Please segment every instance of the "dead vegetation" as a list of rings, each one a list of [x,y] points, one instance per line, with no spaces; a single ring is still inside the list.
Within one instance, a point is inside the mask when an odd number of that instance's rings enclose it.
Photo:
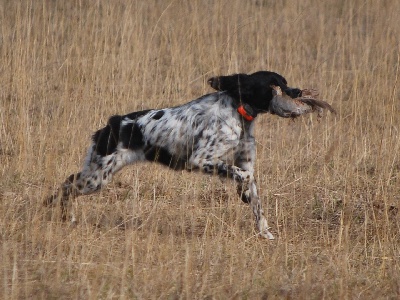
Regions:
[[[46,1],[9,1],[0,3],[0,188],[0,299],[176,299],[180,298],[235,299],[396,299],[400,297],[400,94],[398,86],[399,64],[399,1],[303,1],[298,3],[270,1]],[[319,124],[315,115],[307,115],[293,121],[270,115],[260,116],[256,135],[258,143],[257,179],[269,221],[277,240],[272,242],[256,239],[250,209],[238,199],[233,184],[197,174],[174,172],[157,165],[133,166],[122,171],[107,189],[96,195],[79,198],[75,204],[80,222],[75,228],[62,223],[55,212],[42,208],[43,199],[69,174],[78,170],[90,137],[113,114],[180,104],[211,91],[206,82],[207,78],[221,74],[262,70],[272,70],[284,75],[292,86],[318,88],[322,97],[338,111],[338,116],[327,114]]]

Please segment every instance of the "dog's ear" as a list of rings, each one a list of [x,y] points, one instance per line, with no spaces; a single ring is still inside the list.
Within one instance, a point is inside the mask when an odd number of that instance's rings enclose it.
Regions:
[[[218,91],[221,91],[220,87],[220,83],[218,82],[220,82],[219,78],[221,77],[212,77],[207,80],[208,84],[214,89]]]
[[[240,88],[240,87],[246,85],[246,83],[248,76],[247,74],[233,74],[235,75],[225,76],[219,76],[210,78],[207,82],[212,88],[218,91],[227,91],[234,94],[241,89]]]
[[[292,89],[288,87],[286,79],[282,76],[276,73],[268,71],[260,71],[249,75],[243,73],[226,76],[219,76],[208,79],[208,84],[214,89],[218,91],[223,91],[233,98],[237,101],[247,103],[260,110],[264,111],[268,110],[269,102],[273,98],[272,87],[270,86],[279,86],[281,90],[293,98],[298,97],[302,92],[298,89]]]

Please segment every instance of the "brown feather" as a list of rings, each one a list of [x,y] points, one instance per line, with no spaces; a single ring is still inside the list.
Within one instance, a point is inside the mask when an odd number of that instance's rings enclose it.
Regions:
[[[282,117],[288,117],[295,118],[301,115],[306,114],[310,112],[317,111],[319,117],[321,117],[323,110],[326,109],[332,113],[336,114],[336,112],[331,105],[326,102],[322,100],[316,99],[319,95],[317,90],[311,89],[306,89],[302,90],[302,96],[294,99],[282,92],[281,88],[277,86],[272,86],[274,95],[273,99],[271,101],[269,109],[271,113],[276,114]]]
[[[329,104],[326,102],[325,101],[311,98],[303,97],[297,98],[300,101],[309,105],[313,108],[313,111],[316,107],[320,107],[320,108],[329,110],[332,113],[336,114],[336,110]]]

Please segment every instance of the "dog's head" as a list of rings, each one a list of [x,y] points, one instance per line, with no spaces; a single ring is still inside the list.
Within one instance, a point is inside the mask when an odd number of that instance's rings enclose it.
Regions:
[[[219,76],[210,78],[208,81],[211,87],[218,91],[225,91],[232,97],[239,102],[241,102],[249,104],[260,112],[264,112],[268,111],[270,102],[273,97],[273,90],[272,86],[279,86],[283,92],[293,98],[301,96],[301,89],[288,87],[286,79],[282,76],[276,73],[268,71],[260,71],[252,74],[237,74],[226,76]]]

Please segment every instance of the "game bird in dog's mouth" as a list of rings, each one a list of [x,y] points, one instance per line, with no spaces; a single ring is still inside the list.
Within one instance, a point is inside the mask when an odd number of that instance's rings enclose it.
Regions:
[[[273,98],[270,103],[269,110],[270,113],[275,114],[281,117],[289,118],[295,118],[301,115],[316,111],[318,112],[318,117],[322,117],[323,109],[327,109],[332,113],[336,114],[336,112],[331,105],[326,102],[322,100],[317,99],[318,95],[317,91],[313,89],[304,89],[298,97],[293,98],[283,92],[279,86],[271,86],[273,89]]]
[[[114,175],[125,166],[144,161],[158,162],[176,170],[201,171],[207,174],[213,174],[232,179],[237,182],[239,195],[244,202],[249,204],[254,216],[258,234],[264,238],[273,239],[261,203],[254,174],[254,166],[256,158],[256,145],[254,135],[255,121],[258,115],[269,112],[278,116],[295,118],[300,115],[315,111],[319,113],[324,109],[334,111],[332,107],[324,101],[316,99],[316,94],[309,90],[303,90],[289,87],[285,78],[278,73],[267,71],[261,71],[251,74],[237,74],[213,77],[207,81],[216,91],[182,105],[160,109],[149,109],[110,117],[106,125],[94,133],[81,171],[68,177],[55,193],[45,200],[46,205],[61,203],[62,218],[67,219],[67,208],[73,198],[98,191],[111,181]],[[71,212],[71,221],[76,222],[75,216]]]

